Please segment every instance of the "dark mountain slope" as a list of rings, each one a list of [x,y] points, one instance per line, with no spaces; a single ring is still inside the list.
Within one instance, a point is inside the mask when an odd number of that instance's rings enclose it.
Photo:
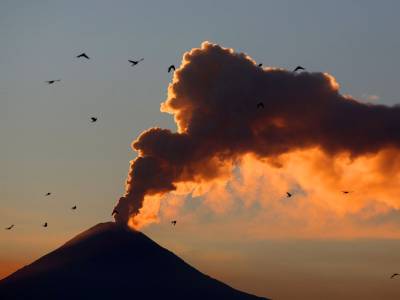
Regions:
[[[236,299],[241,300],[264,299],[238,291],[196,270],[174,254],[158,245],[142,233],[129,230],[114,223],[101,223],[80,234],[59,248],[0,281],[0,299],[120,299]]]

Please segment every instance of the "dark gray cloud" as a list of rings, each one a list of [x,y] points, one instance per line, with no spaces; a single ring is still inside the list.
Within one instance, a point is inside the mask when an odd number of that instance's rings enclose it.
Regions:
[[[384,148],[400,146],[400,106],[391,107],[361,103],[350,97],[345,97],[338,92],[339,87],[334,78],[326,73],[294,72],[281,69],[261,68],[247,55],[206,42],[202,46],[185,53],[183,63],[175,73],[173,81],[169,87],[168,98],[162,105],[162,111],[172,113],[178,126],[178,133],[166,129],[152,128],[142,133],[133,143],[133,147],[138,153],[138,157],[132,161],[127,182],[126,192],[115,208],[120,212],[116,217],[117,221],[126,223],[129,217],[136,214],[140,208],[145,195],[161,194],[175,189],[175,183],[190,181],[206,181],[219,177],[225,164],[239,159],[243,154],[252,153],[259,157],[271,157],[294,150],[318,147],[330,155],[347,152],[354,156],[374,153]],[[259,101],[264,103],[264,109],[256,109]]]

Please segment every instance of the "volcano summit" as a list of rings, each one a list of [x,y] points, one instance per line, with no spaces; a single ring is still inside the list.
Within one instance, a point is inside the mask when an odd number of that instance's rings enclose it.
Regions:
[[[203,274],[166,249],[160,246],[140,232],[131,230],[111,222],[101,223],[78,235],[59,248],[0,281],[0,299],[124,299],[128,297],[135,299],[234,299],[240,300],[267,299],[254,296],[234,289],[223,283]]]

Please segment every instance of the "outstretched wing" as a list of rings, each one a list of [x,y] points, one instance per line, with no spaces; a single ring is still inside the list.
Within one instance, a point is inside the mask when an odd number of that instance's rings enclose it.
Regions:
[[[87,59],[90,59],[87,55],[86,53],[82,53],[76,57],[79,58],[83,57]]]
[[[173,69],[175,71],[176,70],[174,65],[171,65],[168,69],[168,73],[170,73]]]
[[[294,70],[294,72],[298,71],[299,70],[304,70],[306,69],[301,66],[297,66]]]

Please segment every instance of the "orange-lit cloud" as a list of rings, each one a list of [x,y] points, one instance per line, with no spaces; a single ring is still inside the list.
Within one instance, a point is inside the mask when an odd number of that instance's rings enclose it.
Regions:
[[[248,206],[259,202],[260,208],[247,226],[252,235],[263,237],[286,237],[327,238],[374,237],[387,238],[400,237],[398,230],[400,223],[400,202],[396,196],[399,192],[398,175],[390,176],[387,170],[382,170],[382,161],[393,154],[389,154],[390,150],[384,150],[375,155],[361,156],[353,160],[347,154],[331,157],[316,149],[310,149],[282,155],[279,159],[282,167],[278,168],[250,157],[246,157],[241,165],[240,180],[232,179],[233,195],[248,202]],[[293,197],[289,198],[284,197],[287,190],[293,193]],[[343,194],[342,190],[351,190],[351,194]]]
[[[244,156],[231,176],[223,181],[215,181],[193,185],[186,190],[186,194],[170,193],[163,198],[160,213],[161,219],[165,221],[178,217],[187,224],[198,224],[208,232],[215,232],[216,228],[225,234],[229,231],[251,238],[357,238],[361,237],[386,238],[399,238],[400,214],[400,200],[395,196],[399,193],[398,176],[383,176],[382,163],[392,150],[384,150],[376,155],[364,156],[354,159],[345,154],[332,158],[316,148],[283,154],[272,161],[262,161],[251,155]],[[201,199],[203,206],[209,208],[210,212],[223,221],[225,228],[221,227],[221,223],[209,222],[203,219],[199,211],[195,212],[185,209],[185,203],[189,203],[188,196]],[[290,198],[285,197],[287,190],[294,195]],[[351,194],[343,194],[342,190],[351,190]],[[178,203],[171,211],[171,203]],[[199,187],[204,193],[198,193]],[[233,214],[235,218],[228,218]]]
[[[139,156],[132,161],[128,177],[125,196],[121,198],[116,207],[119,213],[115,215],[116,221],[139,227],[157,220],[162,198],[171,191],[181,198],[188,193],[193,197],[202,195],[205,203],[216,213],[225,213],[235,203],[234,199],[240,198],[246,208],[258,203],[260,211],[274,211],[275,222],[287,231],[296,223],[306,233],[315,231],[318,224],[324,224],[338,218],[354,225],[381,221],[382,216],[389,219],[399,208],[395,197],[397,190],[399,164],[398,149],[400,142],[400,107],[365,104],[339,93],[339,85],[334,77],[327,73],[296,73],[276,68],[259,68],[249,56],[206,42],[202,46],[184,54],[182,65],[177,70],[169,87],[167,100],[161,105],[161,111],[173,114],[177,127],[177,132],[153,127],[143,133],[132,143]],[[296,186],[298,193],[292,201],[278,198]],[[355,190],[345,198],[340,190]],[[168,209],[178,209],[179,205],[174,206],[170,197]],[[256,109],[259,101],[264,102],[264,109]]]

